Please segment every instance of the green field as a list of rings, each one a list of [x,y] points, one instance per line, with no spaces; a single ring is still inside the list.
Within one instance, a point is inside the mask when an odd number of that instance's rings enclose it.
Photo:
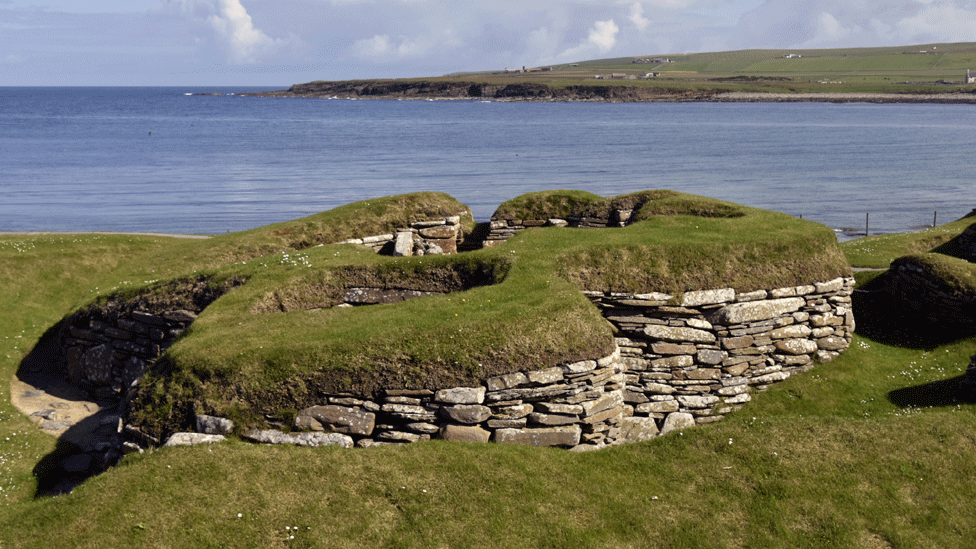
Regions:
[[[658,53],[632,57],[595,60],[555,65],[543,73],[539,67],[521,75],[492,72],[452,75],[450,79],[471,79],[502,82],[531,81],[558,87],[579,84],[621,85],[676,89],[780,92],[941,93],[973,90],[975,85],[965,85],[963,81],[967,70],[976,70],[976,43],[943,43],[894,47],[808,50],[748,50],[687,54]],[[596,81],[594,75],[616,73],[641,76],[648,72],[661,73],[658,77],[633,81]],[[633,59],[670,59],[669,63],[653,64],[633,64]],[[760,81],[741,81],[727,80],[736,77],[755,77]],[[761,81],[765,78],[786,80]],[[791,54],[801,57],[784,58]]]
[[[439,442],[350,450],[249,445],[235,440],[210,447],[167,448],[132,457],[62,497],[37,497],[36,467],[56,451],[56,442],[11,405],[9,383],[0,383],[0,548],[33,547],[747,547],[966,548],[976,539],[972,510],[976,504],[976,404],[957,400],[956,388],[976,345],[976,337],[921,349],[893,346],[859,336],[839,359],[755,395],[752,403],[719,423],[693,428],[651,441],[582,454],[553,449]],[[307,323],[312,312],[247,312],[278,287],[298,288],[309,272],[355,265],[392,268],[393,260],[365,254],[351,245],[316,245],[323,240],[347,238],[343,232],[324,234],[347,209],[258,230],[199,241],[120,235],[0,236],[0,374],[5,381],[17,375],[22,360],[52,326],[80,307],[121,291],[133,294],[194,273],[249,277],[251,289],[218,300],[180,352],[194,369],[223,367],[193,360],[208,345],[229,358],[235,345],[230,317],[274,329],[241,343],[245,358],[230,362],[246,369],[250,361],[276,359],[281,353],[254,349],[285,334],[283,348],[320,348],[287,332],[287,325]],[[821,234],[834,238],[826,227],[744,207],[740,217],[663,216],[612,232],[547,229],[524,233],[506,245],[469,256],[485,262],[513,257],[505,282],[470,293],[479,299],[457,304],[446,296],[404,304],[407,316],[429,315],[436,328],[443,315],[471,314],[478,325],[488,298],[503,300],[501,321],[521,312],[547,330],[544,294],[560,304],[556,312],[589,310],[576,297],[580,279],[596,284],[634,278],[615,261],[624,252],[652,263],[661,250],[671,250],[688,266],[698,251],[758,253],[743,242],[778,240],[784,245],[765,256],[775,268],[786,254],[822,258]],[[855,240],[842,246],[854,264],[882,264],[901,249],[940,245],[966,227],[957,223],[934,240],[910,235],[880,251]],[[412,198],[356,204],[356,220],[370,207],[372,228],[401,222]],[[789,277],[772,267],[741,275],[739,287]],[[678,205],[724,209],[724,203],[680,195]],[[657,269],[658,281],[694,286],[695,280],[676,282],[675,271]],[[394,328],[396,320],[359,310],[384,330]],[[434,213],[455,209],[453,201],[427,196],[440,204]],[[295,254],[302,254],[314,268],[296,266]],[[397,268],[417,268],[423,261],[399,261]],[[578,337],[577,327],[556,332],[562,337]],[[542,252],[558,245],[568,248],[547,258]],[[464,352],[478,353],[482,346],[472,341]],[[512,208],[544,207],[525,200]],[[707,271],[719,263],[693,263]],[[520,306],[511,295],[528,294]],[[595,271],[575,281],[570,274]]]

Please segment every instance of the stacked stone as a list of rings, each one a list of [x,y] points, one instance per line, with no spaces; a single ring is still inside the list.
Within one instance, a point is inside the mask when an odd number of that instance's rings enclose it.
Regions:
[[[625,382],[619,351],[610,356],[536,371],[520,372],[489,378],[484,385],[436,390],[407,390],[387,391],[381,400],[373,400],[348,394],[327,396],[325,404],[304,409],[295,418],[295,428],[302,431],[339,433],[350,437],[356,446],[408,443],[436,438],[453,441],[490,442],[566,447],[581,450],[597,448],[619,441],[625,413],[623,391]]]
[[[351,287],[346,289],[343,295],[343,303],[347,305],[364,305],[397,303],[419,297],[437,295],[444,295],[440,292],[434,292],[414,290],[391,289],[362,287]]]
[[[553,226],[587,228],[623,227],[629,224],[632,214],[632,210],[612,210],[608,218],[588,217],[551,218],[543,220],[533,220],[505,219],[497,217],[492,217],[489,228],[489,232],[482,244],[482,247],[491,247],[503,243],[520,231],[529,228]]]
[[[487,442],[563,447],[579,451],[647,439],[690,426],[717,421],[751,400],[750,393],[812,368],[816,361],[830,361],[849,345],[855,325],[849,299],[855,282],[850,278],[840,278],[824,283],[743,293],[728,289],[688,292],[679,297],[657,293],[635,295],[588,293],[617,331],[617,350],[608,357],[538,370],[512,373],[488,378],[483,385],[435,390],[388,390],[380,399],[347,394],[325,396],[323,404],[303,409],[294,420],[295,434],[270,430],[250,431],[243,436],[256,442],[294,444],[309,446],[338,445],[343,447],[409,443],[437,438],[452,441]]]
[[[461,216],[452,216],[444,218],[413,222],[409,227],[398,229],[395,234],[385,234],[352,239],[340,242],[346,244],[355,244],[364,245],[379,253],[397,256],[415,256],[453,254],[457,253],[458,243],[462,236],[462,228],[460,224]]]
[[[849,346],[854,328],[854,318],[850,307],[853,278],[840,278],[824,283],[737,294],[733,289],[686,292],[674,305],[674,296],[656,293],[635,295],[588,293],[621,335],[616,338],[625,372],[626,384],[623,395],[629,411],[634,417],[653,418],[662,434],[677,425],[714,422],[751,400],[750,392],[784,380],[794,373],[807,371],[817,362],[830,361]]]
[[[65,353],[69,379],[75,384],[89,389],[99,398],[116,398],[145,374],[149,367],[197,317],[196,313],[186,310],[175,310],[157,314],[136,310],[127,316],[106,321],[86,320],[81,316],[70,322],[62,336],[61,346]]]
[[[506,241],[517,233],[527,228],[543,227],[548,226],[566,226],[567,223],[563,220],[552,219],[550,220],[527,220],[511,219],[513,220],[499,219],[493,217],[489,225],[489,231],[482,243],[482,247],[486,248],[498,245]]]

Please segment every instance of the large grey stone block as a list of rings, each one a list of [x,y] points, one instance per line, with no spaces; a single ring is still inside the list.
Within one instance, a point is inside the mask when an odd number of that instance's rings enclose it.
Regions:
[[[520,444],[544,447],[555,446],[573,447],[579,444],[582,431],[578,425],[571,426],[533,429],[500,429],[495,432],[495,441],[504,444]]]

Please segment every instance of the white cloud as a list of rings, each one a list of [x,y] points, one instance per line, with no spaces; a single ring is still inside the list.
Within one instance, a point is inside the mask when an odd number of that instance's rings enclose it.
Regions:
[[[437,35],[422,35],[411,37],[400,37],[395,41],[387,34],[375,35],[371,38],[358,40],[352,44],[350,51],[353,56],[361,59],[381,61],[385,59],[396,58],[420,58],[435,49],[442,49],[460,46],[461,42],[454,37],[454,33],[449,30],[445,30]]]
[[[595,50],[602,54],[604,54],[611,50],[616,43],[616,36],[619,31],[619,28],[612,19],[605,21],[596,21],[593,28],[589,32],[587,39],[575,47],[567,49],[557,56],[560,60],[569,60],[578,59],[585,55],[592,54]]]
[[[833,41],[842,39],[851,35],[854,31],[854,29],[843,26],[832,14],[823,11],[817,18],[817,34],[819,39]]]
[[[358,57],[367,58],[373,58],[388,55],[391,51],[391,45],[389,35],[376,35],[371,38],[359,40],[354,43],[352,48],[354,52]]]
[[[976,24],[976,6],[971,2],[951,2],[931,0],[926,0],[925,7],[912,16],[901,19],[894,24],[894,35],[900,39],[922,42],[929,41],[971,41],[973,37],[973,29]]]
[[[612,49],[616,42],[616,36],[619,31],[619,29],[612,19],[605,21],[599,21],[595,22],[594,27],[590,32],[588,38],[589,43],[597,47],[600,53],[605,53]]]
[[[285,43],[284,39],[275,39],[270,37],[254,25],[252,18],[239,0],[176,0],[184,13],[198,20],[205,21],[215,34],[226,54],[228,63],[240,65],[253,64],[268,60],[278,52]]]
[[[641,3],[635,2],[631,7],[630,14],[628,18],[639,31],[644,31],[648,26],[651,21],[644,16],[643,7]]]
[[[649,0],[648,3],[656,7],[670,9],[679,9],[688,7],[696,3],[696,0]]]
[[[209,23],[226,41],[231,62],[237,64],[248,64],[257,62],[275,53],[281,41],[272,39],[260,30],[254,27],[252,19],[239,0],[218,0],[219,12],[210,17]]]

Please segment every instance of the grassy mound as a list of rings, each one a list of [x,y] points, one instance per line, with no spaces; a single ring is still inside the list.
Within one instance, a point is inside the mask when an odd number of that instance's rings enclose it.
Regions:
[[[498,207],[492,216],[493,220],[511,220],[515,219],[524,220],[546,220],[552,218],[559,218],[563,219],[573,216],[587,206],[601,200],[599,196],[589,192],[566,190],[557,190],[528,193],[504,202]]]
[[[923,349],[885,345],[857,335],[849,350],[834,362],[755,394],[749,406],[721,421],[650,441],[587,454],[532,447],[431,442],[353,451],[253,445],[233,441],[214,446],[169,448],[126,457],[120,466],[91,479],[67,496],[35,499],[37,463],[55,451],[56,439],[39,430],[10,404],[10,385],[0,384],[0,542],[5,547],[431,547],[454,546],[521,547],[825,547],[969,547],[976,533],[970,512],[976,502],[971,434],[976,426],[976,405],[953,399],[976,339]],[[253,322],[252,328],[274,328],[265,343],[320,314],[338,310],[251,311],[277,284],[328,269],[417,266],[418,272],[452,264],[450,257],[394,261],[348,245],[308,249],[308,268],[294,251],[204,269],[216,261],[207,245],[222,246],[223,237],[204,242],[119,235],[56,235],[0,238],[0,307],[15,314],[0,315],[0,374],[11,380],[24,357],[59,319],[100,298],[122,292],[131,297],[196,274],[249,277],[247,284],[231,290],[207,308],[181,345],[215,332],[221,314],[228,323]],[[487,306],[485,294],[517,281],[536,267],[566,260],[534,256],[556,232],[578,238],[590,235],[644,234],[637,224],[622,230],[542,229],[523,233],[496,253],[470,256],[509,262],[496,285],[394,305],[347,309],[341,323],[376,310],[394,311],[431,301],[465,315]],[[495,321],[543,306],[546,294],[578,293],[578,287],[557,275],[537,280],[524,302],[484,316]],[[771,232],[799,233],[816,227],[746,209],[742,219],[709,219],[737,232],[744,222],[776,221]],[[671,220],[707,241],[716,237],[717,227],[701,234],[703,218]],[[672,239],[681,229],[665,229],[654,242]],[[227,382],[216,376],[193,382],[217,385]],[[469,326],[460,315],[455,330]],[[191,378],[189,367],[176,375]]]
[[[630,223],[641,221],[657,215],[689,215],[703,217],[739,217],[745,214],[741,206],[708,198],[689,195],[668,190],[647,190],[609,198],[603,198],[588,192],[559,190],[528,193],[502,203],[492,216],[492,220],[546,220],[552,218],[585,218],[610,219],[615,211],[631,211]]]
[[[640,206],[642,220],[624,229],[595,230],[552,228],[525,231],[501,246],[455,256],[396,258],[379,256],[354,245],[322,246],[224,266],[217,273],[249,281],[210,306],[161,362],[159,371],[143,383],[138,418],[147,430],[158,433],[175,427],[196,412],[228,416],[247,426],[317,403],[323,393],[375,394],[385,389],[428,389],[477,383],[490,376],[605,356],[613,350],[613,337],[608,325],[580,290],[677,293],[729,286],[741,291],[797,285],[849,275],[849,269],[829,228],[788,216],[668,191],[656,191],[597,201],[584,192],[535,193],[509,202],[506,210],[519,215],[565,215],[586,202],[586,207]],[[361,286],[441,292],[402,303],[348,309],[334,308],[346,287]]]
[[[970,215],[951,223],[919,232],[870,237],[844,243],[842,247],[853,265],[878,268],[909,269],[913,274],[911,283],[900,281],[889,270],[862,275],[862,292],[855,295],[855,312],[860,331],[879,340],[920,347],[928,347],[970,335],[976,330],[976,314],[972,311],[976,299],[976,264],[972,263],[974,250],[973,233],[974,218]]]
[[[363,201],[295,221],[150,252],[127,267],[143,276],[159,269],[156,280],[94,295],[117,304],[127,298],[139,303],[200,277],[236,286],[211,304],[159,361],[141,386],[136,420],[149,432],[160,434],[180,427],[196,412],[232,417],[243,428],[318,403],[323,393],[375,394],[386,389],[427,389],[475,384],[491,376],[605,356],[615,347],[610,327],[580,290],[673,293],[730,286],[741,291],[797,285],[848,275],[850,271],[829,228],[793,217],[671,191],[648,191],[603,200],[577,190],[521,196],[507,203],[508,211],[520,215],[566,215],[634,208],[637,221],[622,229],[543,228],[523,232],[501,246],[458,255],[399,258],[380,256],[362,246],[329,243],[357,236],[386,232],[419,219],[463,213],[466,209],[446,195],[423,193]],[[437,293],[399,303],[349,308],[334,307],[353,286]]]
[[[414,193],[368,199],[295,220],[269,225],[246,231],[219,236],[174,250],[166,249],[155,259],[158,264],[192,269],[220,267],[232,263],[283,252],[299,251],[324,244],[331,244],[354,238],[392,233],[398,228],[408,227],[412,222],[459,216],[464,232],[470,232],[475,225],[470,209],[447,194],[431,192]]]

